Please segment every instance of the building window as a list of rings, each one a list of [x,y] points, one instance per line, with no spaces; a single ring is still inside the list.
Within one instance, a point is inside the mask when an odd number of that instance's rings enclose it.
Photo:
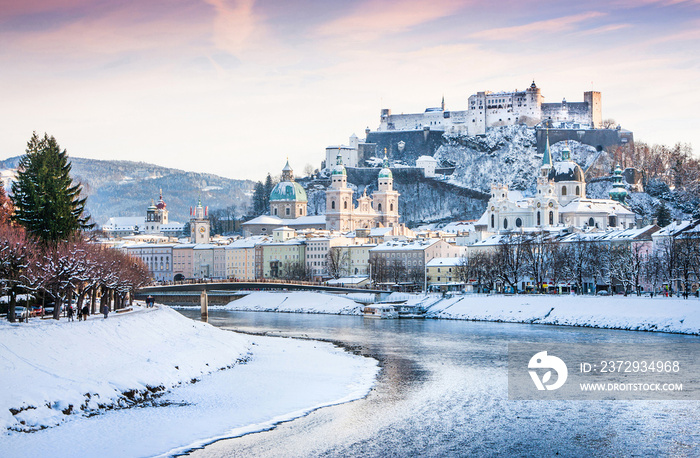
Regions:
[[[591,216],[591,218],[589,218],[588,223],[589,227],[593,227],[595,224],[594,220]]]
[[[347,209],[347,201],[344,201],[344,209]]]
[[[549,214],[549,225],[553,225],[554,223],[554,216],[553,211],[550,211]]]
[[[563,186],[562,189],[562,196],[566,196],[567,194],[567,190],[566,186]]]
[[[537,213],[537,224],[538,226],[541,225],[541,214],[539,210]]]
[[[578,186],[577,185],[575,189],[575,193],[578,197],[580,194],[580,187]]]
[[[393,203],[391,203],[390,206],[390,211],[393,211]]]
[[[494,228],[495,226],[495,219],[493,213],[491,216],[491,227]]]
[[[377,211],[380,212],[382,211],[382,204],[380,203],[378,203],[378,206]]]
[[[332,200],[331,203],[331,209],[335,209],[335,201]]]
[[[503,226],[505,230],[506,229],[508,228],[508,222],[507,218],[504,218]]]
[[[522,226],[522,222],[521,218],[517,218],[515,223],[518,228]]]

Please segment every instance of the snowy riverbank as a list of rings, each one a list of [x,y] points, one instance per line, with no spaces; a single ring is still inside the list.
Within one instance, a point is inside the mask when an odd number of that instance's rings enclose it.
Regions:
[[[628,330],[657,331],[690,334],[700,334],[700,301],[691,299],[685,300],[677,298],[650,298],[631,296],[596,297],[564,295],[472,296],[467,295],[443,299],[428,308],[428,316],[434,318],[560,325]]]
[[[332,294],[309,292],[254,292],[223,306],[210,306],[210,309],[222,309],[227,310],[281,312],[294,313],[311,313],[353,315],[362,315],[362,305],[349,298]]]
[[[690,334],[700,334],[700,303],[697,299],[665,298],[652,298],[632,296],[624,297],[620,296],[604,297],[561,295],[461,295],[451,296],[395,293],[388,297],[388,301],[400,301],[424,307],[427,318],[578,326],[630,330],[657,331]],[[327,294],[303,292],[254,292],[219,309],[231,310],[295,312],[300,313],[320,313],[361,315],[362,305],[347,298]]]
[[[370,390],[378,370],[376,360],[352,355],[327,343],[241,335],[188,319],[167,307],[147,309],[136,307],[133,312],[92,317],[86,323],[35,319],[26,324],[0,323],[0,370],[4,385],[0,397],[0,446],[3,456],[148,456],[186,450],[215,440],[270,428],[278,422],[295,418],[320,407],[361,398]],[[145,408],[113,409],[138,405]],[[152,397],[154,402],[134,403]]]

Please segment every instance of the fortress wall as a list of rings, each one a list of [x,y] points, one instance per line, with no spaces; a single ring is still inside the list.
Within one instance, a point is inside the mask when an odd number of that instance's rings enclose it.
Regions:
[[[415,165],[415,160],[422,155],[433,156],[442,143],[443,130],[415,131],[393,131],[371,132],[367,134],[367,142],[376,144],[376,151],[377,157],[383,157],[385,147],[386,149],[388,158],[392,160],[402,160],[408,165]],[[406,143],[403,152],[399,151],[398,144],[401,140]]]
[[[536,131],[537,143],[537,150],[540,155],[544,153],[548,131],[550,146],[561,141],[574,140],[594,147],[599,150],[611,147],[614,148],[627,145],[633,145],[634,141],[632,132],[624,130],[610,129],[585,129],[581,130],[567,129],[539,129]]]

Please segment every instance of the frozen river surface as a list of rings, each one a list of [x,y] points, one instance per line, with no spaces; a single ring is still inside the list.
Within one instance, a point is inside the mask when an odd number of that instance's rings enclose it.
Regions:
[[[700,456],[700,401],[508,401],[507,376],[507,346],[508,342],[628,344],[700,345],[700,338],[692,336],[535,325],[432,320],[368,320],[360,317],[271,313],[210,311],[210,323],[223,328],[253,333],[334,340],[362,354],[377,357],[384,365],[377,384],[366,399],[322,409],[269,431],[217,442],[191,454],[198,457],[243,456],[496,456]],[[182,311],[189,316],[197,316],[194,311]]]

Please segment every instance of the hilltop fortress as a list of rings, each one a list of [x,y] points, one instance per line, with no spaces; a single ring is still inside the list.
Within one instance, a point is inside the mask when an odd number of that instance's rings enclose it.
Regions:
[[[427,108],[423,113],[393,114],[387,107],[381,110],[379,127],[373,131],[367,128],[365,142],[351,139],[351,146],[327,148],[326,166],[329,167],[337,151],[341,150],[346,166],[364,166],[366,160],[386,149],[391,161],[399,160],[408,165],[414,165],[421,156],[433,156],[439,147],[445,143],[446,137],[454,139],[458,137],[477,137],[487,135],[490,129],[512,126],[525,126],[535,130],[538,154],[544,154],[546,136],[554,143],[562,141],[573,140],[592,146],[597,150],[614,149],[634,143],[633,133],[618,126],[606,126],[603,121],[601,91],[584,91],[582,102],[569,102],[565,99],[556,103],[545,103],[541,90],[534,82],[526,89],[502,92],[481,91],[468,97],[467,109],[454,111],[446,109],[444,99],[439,107]]]
[[[533,127],[545,121],[551,127],[578,129],[598,129],[602,127],[601,93],[596,91],[586,91],[583,96],[584,101],[571,103],[564,100],[560,103],[545,103],[540,88],[533,82],[525,91],[500,92],[482,91],[470,96],[468,100],[468,109],[459,111],[445,111],[444,98],[441,107],[426,109],[424,113],[410,114],[391,114],[391,109],[382,109],[379,131],[404,131],[429,129],[472,136],[485,134],[487,128],[522,124]]]

